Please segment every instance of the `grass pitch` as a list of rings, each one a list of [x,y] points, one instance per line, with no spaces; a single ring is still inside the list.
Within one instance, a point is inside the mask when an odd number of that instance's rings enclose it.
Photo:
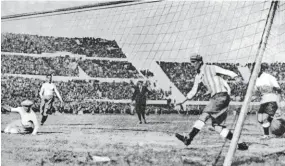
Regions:
[[[133,166],[142,165],[189,165],[194,166],[207,165],[222,165],[229,146],[229,141],[225,142],[215,131],[210,131],[207,125],[197,136],[190,146],[186,147],[174,137],[174,132],[188,134],[197,116],[189,115],[153,115],[147,116],[148,124],[137,124],[138,120],[136,115],[106,115],[100,114],[90,115],[71,115],[64,114],[60,115],[50,115],[44,126],[41,127],[37,136],[27,135],[17,135],[1,134],[2,144],[2,166],[13,166],[54,165],[58,166],[69,165],[129,165]],[[241,165],[272,166],[285,165],[285,137],[275,138],[268,140],[259,140],[262,130],[257,123],[255,116],[252,115],[247,117],[242,134],[241,138],[250,145],[249,151],[236,151],[233,165]],[[8,114],[2,114],[1,130],[3,131],[6,125],[13,120],[18,119],[19,115],[12,113]],[[112,160],[107,163],[95,163],[91,158],[94,156],[107,156]],[[234,118],[231,114],[225,123],[229,126],[233,126]]]

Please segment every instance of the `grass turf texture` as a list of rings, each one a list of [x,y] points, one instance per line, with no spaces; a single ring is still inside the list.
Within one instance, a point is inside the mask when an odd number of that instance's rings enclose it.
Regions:
[[[44,126],[39,129],[38,136],[24,135],[11,135],[2,133],[2,166],[8,166],[25,165],[29,166],[34,165],[135,165],[192,165],[196,166],[203,165],[222,165],[229,146],[229,140],[222,149],[224,141],[216,132],[208,130],[209,123],[197,136],[190,146],[186,147],[173,136],[175,132],[188,134],[197,116],[189,115],[151,115],[146,117],[149,124],[137,124],[138,120],[136,115],[104,115],[100,114],[90,115],[63,115],[51,115]],[[248,151],[236,151],[233,165],[242,165],[246,166],[251,165],[285,165],[285,137],[277,138],[273,138],[269,140],[259,140],[263,130],[259,126],[254,115],[250,115],[246,119],[241,139],[248,143],[250,146]],[[9,114],[2,114],[1,130],[3,131],[6,125],[13,120],[20,117],[16,114],[11,113]],[[110,157],[111,162],[107,163],[94,163],[91,158],[93,155]],[[231,127],[234,120],[233,115],[229,115],[226,124]]]

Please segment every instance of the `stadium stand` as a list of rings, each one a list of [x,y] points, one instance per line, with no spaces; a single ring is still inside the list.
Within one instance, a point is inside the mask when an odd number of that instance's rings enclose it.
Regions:
[[[131,63],[122,61],[118,61],[98,60],[91,60],[87,59],[89,60],[84,60],[79,62],[79,65],[89,76],[94,77],[114,78],[137,78],[141,77],[136,69]]]
[[[127,61],[123,61],[95,59],[85,59],[74,57],[68,55],[62,56],[48,57],[34,56],[38,54],[47,53],[51,53],[65,51],[80,55],[84,55],[88,57],[121,58],[125,58],[125,56],[115,41],[110,41],[98,38],[75,38],[53,37],[23,34],[1,33],[2,38],[1,47],[1,52],[10,52],[9,55],[1,54],[1,73],[31,75],[44,75],[51,72],[54,76],[79,77],[78,67],[82,68],[85,73],[90,77],[115,78],[143,78],[132,64]],[[93,107],[91,102],[85,107],[82,101],[96,99],[105,99],[112,100],[131,99],[133,82],[115,82],[111,83],[107,82],[99,82],[88,80],[74,80],[65,82],[55,82],[67,102],[67,110],[73,110],[89,112],[94,112],[111,113],[118,112],[118,110],[128,110],[129,104],[108,102],[97,102]],[[38,91],[43,81],[39,79],[24,78],[20,77],[3,76],[1,81],[2,93],[2,102],[13,106],[25,98],[35,99],[38,100]],[[191,90],[196,72],[190,63],[166,62],[161,61],[157,62],[169,78],[185,96]],[[285,77],[285,63],[279,63],[270,63],[268,71],[280,81],[282,88],[285,86],[283,82]],[[246,85],[242,83],[237,84],[230,82],[229,84],[232,90],[232,96],[231,97],[233,101],[243,101],[246,90]],[[161,89],[153,83],[152,93],[147,98],[151,100],[167,100],[171,95],[171,90],[167,91]],[[208,101],[210,96],[205,94],[207,89],[203,86],[193,99],[194,101]],[[241,64],[227,63],[211,63],[240,74],[237,67]],[[168,106],[159,106],[149,105],[150,112],[162,112],[161,109],[168,108]],[[152,72],[145,70],[140,71],[146,78],[154,76]],[[27,56],[17,55],[16,53],[28,53],[34,55],[32,56]],[[202,107],[194,108],[187,107],[188,109],[201,110]],[[252,64],[248,63],[246,66],[251,69]],[[39,107],[39,101],[36,101],[36,107]],[[65,111],[69,113],[75,111]],[[10,54],[15,53],[15,56]]]
[[[2,33],[1,34],[1,51],[4,52],[25,53],[38,54],[46,53],[63,52],[70,52],[76,54],[85,55],[89,57],[99,57],[120,58],[124,58],[126,57],[115,41],[109,41],[104,39],[98,38],[87,37],[83,38],[70,38],[64,37],[42,36],[26,34]]]
[[[51,58],[45,57],[32,57],[28,56],[12,55],[8,55],[2,54],[1,57],[1,62],[2,66],[1,69],[1,73],[19,74],[40,75],[45,75],[48,73],[52,73],[53,75],[60,76],[78,76],[77,60],[74,58],[70,58],[69,56],[61,57],[55,57]]]
[[[68,103],[78,103],[71,106],[80,105],[77,107],[83,107],[84,101],[98,99],[118,100],[123,99],[131,99],[132,94],[133,82],[115,82],[111,83],[105,82],[100,82],[92,80],[73,80],[65,82],[63,81],[60,82],[56,81],[54,82],[63,97],[63,100]],[[35,101],[37,107],[39,107],[40,100],[39,99],[39,91],[41,86],[44,81],[39,79],[33,78],[28,78],[9,76],[1,76],[1,84],[2,96],[1,100],[2,104],[6,104],[15,106],[19,104],[23,99],[27,98]],[[170,92],[159,89],[153,89],[151,93],[148,98],[152,100],[160,100],[165,98]]]

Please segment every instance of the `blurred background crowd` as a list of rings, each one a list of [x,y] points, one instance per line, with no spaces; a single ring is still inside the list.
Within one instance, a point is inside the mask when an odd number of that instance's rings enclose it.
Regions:
[[[8,54],[2,53],[1,58],[1,95],[1,103],[16,106],[23,100],[28,98],[35,101],[35,109],[37,110],[40,104],[39,91],[41,86],[44,81],[36,78],[27,78],[15,76],[3,76],[3,74],[44,75],[51,73],[55,76],[77,77],[82,69],[89,77],[112,78],[142,78],[144,76],[148,78],[153,76],[153,73],[147,70],[141,70],[141,75],[135,67],[130,63],[126,61],[122,61],[94,59],[83,59],[80,57],[71,57],[67,55],[53,57],[27,56]],[[118,82],[100,82],[96,80],[84,80],[74,79],[67,81],[60,81],[54,82],[66,103],[63,112],[70,113],[86,112],[91,113],[111,113],[130,112],[131,108],[129,104],[109,102],[99,102],[95,99],[120,100],[131,99],[135,83],[126,81]],[[2,33],[1,48],[1,52],[39,54],[44,53],[50,53],[64,51],[87,56],[92,57],[124,58],[126,57],[115,41],[109,41],[104,39],[86,38],[72,38],[56,37],[21,34]],[[190,63],[162,62],[157,62],[165,73],[178,89],[185,95],[191,90],[196,72],[193,65]],[[147,105],[148,112],[166,112],[173,111],[173,103],[175,99],[171,98],[171,86],[169,90],[163,90],[154,83],[148,83],[152,92],[148,94],[148,99],[153,100],[167,100],[168,105]],[[231,97],[232,101],[243,101],[246,91],[247,85],[241,82],[239,83],[234,82],[223,76],[229,83],[231,90]],[[270,63],[267,71],[278,79],[282,89],[285,88],[284,80],[285,76],[285,63]],[[202,84],[200,89],[193,100],[198,101],[208,101],[211,95],[206,95],[206,89]],[[238,68],[239,64],[227,63],[210,63],[232,71],[240,75]],[[201,111],[204,106],[195,106],[195,108],[189,107],[188,109]],[[252,64],[248,63],[246,66],[251,69]],[[55,108],[59,105],[56,99]]]

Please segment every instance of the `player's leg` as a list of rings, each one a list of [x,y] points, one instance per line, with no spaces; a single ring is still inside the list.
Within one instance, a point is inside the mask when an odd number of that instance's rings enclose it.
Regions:
[[[216,110],[220,110],[217,114],[211,115],[212,123],[212,125],[215,131],[219,133],[222,138],[226,139],[231,140],[233,136],[233,133],[225,126],[221,125],[226,119],[227,118],[228,110],[228,106],[230,101],[230,97],[227,95],[225,96],[217,96],[216,100],[215,101],[215,108]],[[241,150],[247,150],[248,148],[248,147],[245,143],[240,140],[239,139],[238,145],[238,149]]]
[[[20,127],[22,127],[21,120],[16,120],[8,124],[4,130],[4,133],[15,134],[21,133],[20,132]]]
[[[135,108],[138,116],[139,122],[141,124],[142,124],[141,117],[141,107],[140,109],[141,105],[140,104],[136,104]]]
[[[41,101],[40,110],[41,115],[42,115],[41,121],[41,125],[45,124],[44,123],[47,119],[46,108],[46,104],[47,100],[43,97]]]
[[[45,101],[43,97],[41,100],[40,107],[40,114],[43,115],[45,105]]]
[[[51,111],[52,105],[54,100],[53,97],[49,97],[45,99],[44,100],[44,107],[42,115],[41,124],[42,125],[45,123],[48,117],[48,113],[52,112]]]
[[[186,145],[189,146],[194,138],[204,126],[206,122],[210,117],[210,115],[209,113],[212,108],[215,107],[215,102],[212,98],[209,103],[205,108],[203,112],[199,117],[199,119],[195,121],[191,131],[189,134],[189,137],[185,137],[177,133],[176,134],[175,136]]]
[[[278,107],[276,102],[267,102],[269,103],[265,103],[261,104],[260,108],[257,115],[257,119],[259,123],[260,123],[264,131],[264,134],[263,138],[268,138],[269,136],[269,128],[271,124],[273,117],[278,108]]]
[[[141,107],[141,111],[142,117],[144,121],[145,125],[147,123],[145,117],[145,110],[146,106],[142,105]]]

